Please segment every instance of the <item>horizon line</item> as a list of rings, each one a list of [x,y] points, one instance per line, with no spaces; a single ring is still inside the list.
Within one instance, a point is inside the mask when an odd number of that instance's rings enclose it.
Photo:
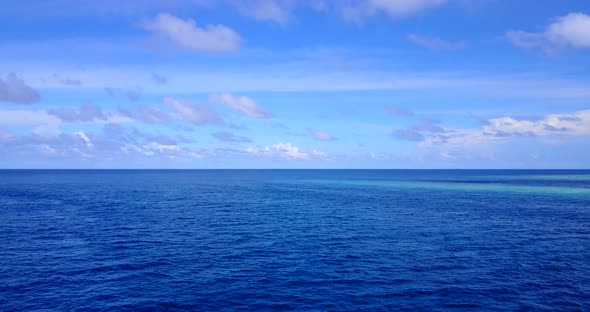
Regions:
[[[583,171],[590,171],[590,168],[0,168],[0,171],[35,170],[72,170],[70,171],[81,170],[109,171],[124,170],[146,170],[160,171],[167,170],[171,171],[204,170],[232,170],[237,171],[242,170],[246,171],[247,170],[400,170],[398,171],[407,170],[407,171],[414,170],[434,170],[459,171],[482,170],[559,170],[570,171],[574,170]]]

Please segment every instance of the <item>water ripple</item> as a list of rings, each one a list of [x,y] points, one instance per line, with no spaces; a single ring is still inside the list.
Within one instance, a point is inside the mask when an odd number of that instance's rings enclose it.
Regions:
[[[590,222],[587,172],[439,171],[291,171],[0,171],[0,311],[126,311],[149,310],[161,311],[210,310],[217,311],[270,310],[325,311],[444,311],[448,310],[477,311],[584,311],[590,308]]]

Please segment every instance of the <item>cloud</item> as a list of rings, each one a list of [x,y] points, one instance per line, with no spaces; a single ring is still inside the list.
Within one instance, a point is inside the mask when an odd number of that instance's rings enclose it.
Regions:
[[[407,128],[394,131],[393,136],[398,139],[402,140],[413,141],[422,141],[430,135],[435,134],[442,138],[449,131],[437,125],[441,123],[440,121],[427,118],[422,118],[418,123]]]
[[[539,33],[532,33],[524,31],[516,30],[508,30],[506,34],[507,39],[514,45],[520,48],[530,48],[539,47],[543,44],[544,38],[543,34]]]
[[[250,117],[260,119],[271,118],[273,114],[261,108],[253,99],[243,96],[234,96],[228,93],[222,93],[220,94],[215,94],[210,97],[210,101],[214,103],[222,104],[234,110],[240,111]]]
[[[243,41],[239,34],[227,27],[222,25],[208,25],[202,28],[196,26],[195,20],[189,19],[182,19],[167,13],[160,13],[155,18],[145,20],[139,24],[144,29],[153,33],[158,36],[171,42],[182,48],[201,52],[216,53],[224,53],[238,51]]]
[[[125,116],[138,121],[146,123],[155,124],[160,124],[169,122],[171,119],[169,115],[156,107],[148,106],[140,106],[131,111],[123,109],[120,110],[120,113]]]
[[[428,118],[422,118],[417,125],[413,126],[412,128],[416,130],[421,131],[433,133],[442,133],[447,131],[438,125],[442,122],[440,120],[436,120]]]
[[[238,143],[251,142],[251,139],[247,137],[235,135],[229,132],[225,132],[221,131],[223,132],[216,132],[212,134],[212,136],[221,141],[233,143]]]
[[[36,134],[44,136],[54,136],[59,134],[60,130],[59,128],[62,121],[58,118],[42,110],[0,110],[0,125],[7,126],[30,126],[34,127],[33,130]]]
[[[290,13],[295,4],[293,1],[279,0],[248,0],[246,1],[239,1],[233,2],[241,14],[259,21],[270,21],[285,25],[290,18]]]
[[[319,151],[315,149],[312,149],[311,154],[313,156],[319,158],[323,158],[327,156],[328,155],[324,152]]]
[[[401,140],[414,141],[420,141],[424,140],[424,135],[422,135],[419,131],[412,129],[400,129],[395,131],[394,132],[394,137]]]
[[[505,142],[515,138],[526,138],[577,137],[590,135],[590,110],[584,110],[569,114],[551,114],[537,120],[521,119],[506,116],[490,119],[479,129],[457,129],[449,130],[443,133],[432,133],[434,134],[423,141],[423,146],[441,145],[464,146],[491,143]]]
[[[161,85],[166,84],[168,80],[167,77],[164,76],[160,74],[153,72],[152,71],[151,76],[152,80],[156,83]]]
[[[519,30],[510,30],[506,32],[506,36],[510,42],[516,46],[522,48],[541,48],[547,53],[553,53],[564,48],[590,48],[590,16],[582,13],[571,13],[567,15],[558,17],[542,32],[530,32]]]
[[[124,127],[118,124],[105,124],[101,131],[91,132],[84,130],[75,131],[71,133],[63,133],[53,136],[41,136],[35,133],[26,134],[16,137],[9,133],[6,140],[3,139],[0,130],[0,144],[7,157],[14,157],[36,159],[40,153],[47,157],[68,159],[73,161],[89,159],[93,159],[99,162],[112,161],[116,163],[120,160],[139,161],[152,158],[163,159],[182,159],[191,160],[203,158],[205,154],[204,150],[184,145],[176,139],[163,135],[154,135],[142,132],[133,127]]]
[[[42,110],[0,110],[0,125],[29,125],[52,124],[60,124],[60,119]]]
[[[25,84],[25,82],[13,73],[8,73],[5,79],[0,78],[0,102],[8,102],[18,104],[32,104],[40,100],[40,96],[38,92],[29,86]]]
[[[132,102],[136,102],[140,99],[141,95],[138,91],[134,90],[126,90],[121,88],[105,87],[104,89],[107,93],[108,94],[112,96],[125,96],[128,100]]]
[[[427,48],[437,50],[459,50],[465,48],[466,44],[462,42],[457,43],[444,40],[437,38],[433,38],[421,36],[413,34],[408,35],[408,40],[409,40],[418,45]]]
[[[140,96],[141,96],[139,92],[132,90],[128,90],[126,93],[127,98],[131,101],[133,102],[137,102],[140,98]]]
[[[325,141],[332,141],[336,139],[332,136],[326,133],[320,131],[316,129],[310,128],[309,127],[308,131],[311,136],[318,140]]]
[[[49,109],[47,113],[54,116],[65,122],[90,122],[96,120],[107,120],[108,116],[104,113],[97,107],[89,103],[86,103],[78,108],[65,108]]]
[[[0,128],[0,144],[4,144],[8,143],[13,140],[14,136],[10,132]]]
[[[411,16],[419,13],[422,11],[440,6],[446,2],[446,0],[365,0],[361,1],[353,1],[352,5],[342,7],[341,10],[343,17],[347,20],[357,23],[362,23],[366,18],[380,14],[384,14],[391,18],[397,19]]]
[[[92,16],[119,16],[130,18],[137,16],[146,16],[160,12],[168,12],[176,14],[182,14],[205,8],[219,8],[223,10],[235,10],[243,16],[259,21],[276,23],[284,25],[293,19],[293,10],[303,7],[321,13],[337,13],[349,20],[359,20],[382,13],[394,18],[404,17],[413,15],[423,10],[443,4],[447,0],[340,0],[336,1],[324,0],[198,0],[184,1],[180,0],[164,1],[117,1],[113,0],[87,1],[84,6],[79,6],[74,10],[68,10],[62,9],[76,6],[79,2],[71,0],[49,0],[42,3],[32,4],[21,1],[16,5],[5,5],[4,10],[0,11],[0,16],[21,16],[26,15],[33,19],[61,19],[69,17]]]
[[[201,125],[222,123],[222,121],[215,111],[205,105],[197,104],[189,100],[175,99],[176,98],[167,97],[162,101],[167,105],[173,108],[178,115],[182,118],[196,125]]]
[[[54,73],[52,76],[53,79],[57,82],[65,85],[74,86],[78,86],[82,85],[82,81],[79,79],[68,77],[58,73]]]
[[[74,135],[77,136],[83,140],[88,148],[92,148],[94,145],[91,141],[89,137],[83,132],[81,131],[77,131],[79,132],[74,132]]]
[[[326,57],[325,61],[332,67],[340,71],[349,71],[354,68],[353,64],[346,58],[341,56],[335,55],[330,55]]]
[[[412,116],[413,114],[414,113],[409,110],[401,107],[393,106],[389,106],[387,110],[388,110],[388,112],[394,115],[401,116]]]
[[[274,145],[273,144],[273,149],[281,154],[285,159],[292,160],[308,160],[309,158],[309,154],[302,151],[297,147],[292,145],[291,143],[279,143]]]
[[[21,16],[28,14],[32,20],[39,19],[43,20],[60,19],[75,17],[80,18],[114,16],[128,18],[164,11],[173,10],[184,12],[188,10],[200,9],[208,7],[218,1],[206,0],[192,0],[188,1],[182,0],[158,1],[151,0],[147,1],[91,0],[85,1],[82,6],[78,0],[48,0],[41,3],[32,3],[14,0],[3,0],[4,8],[0,12],[0,16],[4,17],[9,16]]]
[[[323,153],[321,156],[316,154],[321,153],[321,152],[316,151],[315,154],[310,155],[309,153],[303,151],[298,147],[295,146],[290,143],[280,143],[270,146],[272,147],[267,146],[263,148],[259,148],[249,147],[244,150],[247,153],[253,155],[278,159],[291,160],[310,160],[313,156],[317,156],[319,158],[325,158],[327,154]]]

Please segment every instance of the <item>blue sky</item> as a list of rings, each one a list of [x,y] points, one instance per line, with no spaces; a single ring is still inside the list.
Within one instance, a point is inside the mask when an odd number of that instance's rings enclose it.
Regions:
[[[5,0],[0,11],[0,135],[0,168],[589,168],[590,153],[590,1],[416,0],[312,0],[74,1],[68,0],[22,1]]]

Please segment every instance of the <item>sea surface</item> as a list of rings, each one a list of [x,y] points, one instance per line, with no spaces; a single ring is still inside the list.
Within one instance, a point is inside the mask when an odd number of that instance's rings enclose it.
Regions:
[[[399,311],[590,311],[590,171],[436,170],[208,170],[50,171],[0,170],[0,311],[181,311]]]

